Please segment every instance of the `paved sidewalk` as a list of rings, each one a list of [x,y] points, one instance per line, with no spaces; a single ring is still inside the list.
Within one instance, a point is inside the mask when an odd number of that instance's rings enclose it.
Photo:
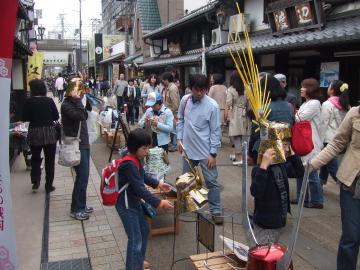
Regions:
[[[18,270],[40,269],[40,265],[42,245],[42,241],[44,217],[44,205],[45,197],[44,182],[42,182],[38,192],[33,192],[31,188],[32,187],[30,179],[29,171],[26,171],[26,167],[24,159],[22,155],[19,155],[13,165],[10,177],[11,185],[11,192],[13,208],[15,229],[18,264]]]
[[[90,176],[89,179],[87,204],[95,208],[89,220],[81,222],[73,219],[69,216],[70,212],[71,197],[75,172],[68,168],[57,165],[54,184],[57,188],[55,192],[51,193],[50,200],[49,233],[48,261],[53,263],[62,261],[78,259],[85,259],[89,258],[93,270],[107,269],[116,270],[124,269],[124,263],[120,251],[123,247],[120,242],[127,242],[120,237],[122,232],[122,226],[120,226],[120,220],[114,208],[115,207],[103,207],[97,193],[100,185],[100,177],[91,160]],[[85,265],[83,269],[87,269]]]

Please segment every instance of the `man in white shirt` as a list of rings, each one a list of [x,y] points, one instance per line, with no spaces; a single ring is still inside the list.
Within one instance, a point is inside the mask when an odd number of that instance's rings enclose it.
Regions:
[[[64,86],[65,86],[66,82],[64,78],[63,79],[61,72],[60,74],[59,72],[58,77],[55,82],[55,87],[58,93],[59,101],[60,104],[63,100],[65,90],[66,90]]]
[[[124,88],[128,86],[128,82],[123,79],[125,78],[124,74],[120,74],[120,79],[116,81],[114,87],[114,91],[117,97],[117,104],[118,110],[122,112],[123,110],[123,105],[124,103],[123,98]]]

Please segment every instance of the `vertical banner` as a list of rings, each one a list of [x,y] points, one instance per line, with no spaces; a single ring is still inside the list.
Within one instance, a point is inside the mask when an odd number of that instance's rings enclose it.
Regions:
[[[33,51],[33,53],[32,55],[28,57],[27,79],[28,90],[29,88],[29,82],[34,79],[41,79],[42,75],[43,63],[44,56],[44,52],[37,51]]]
[[[12,212],[12,208],[10,188],[9,150],[9,136],[8,132],[9,126],[9,107],[10,91],[13,49],[18,5],[18,0],[3,0],[1,6],[4,11],[0,17],[0,40],[0,113],[3,117],[0,117],[0,138],[1,142],[0,147],[0,269],[15,270],[16,268],[16,254],[14,226]]]

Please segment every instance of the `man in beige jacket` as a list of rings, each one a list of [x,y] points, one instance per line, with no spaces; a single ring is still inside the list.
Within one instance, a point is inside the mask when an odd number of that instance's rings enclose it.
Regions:
[[[165,106],[171,110],[174,116],[178,115],[177,114],[180,103],[180,99],[179,90],[175,84],[173,75],[169,72],[166,72],[162,74],[162,82],[164,86],[162,93],[164,104]],[[169,151],[172,152],[176,151],[176,147],[177,143],[175,128],[174,130],[171,134],[171,141],[169,147]],[[176,127],[176,120],[174,117],[174,127]]]
[[[346,115],[343,121],[338,129],[334,138],[311,162],[311,166],[316,170],[328,163],[331,160],[345,150],[346,150],[336,176],[341,184],[340,191],[340,199],[342,230],[342,235],[339,243],[337,259],[337,270],[356,270],[360,243],[360,179],[360,150],[360,107],[353,107]]]

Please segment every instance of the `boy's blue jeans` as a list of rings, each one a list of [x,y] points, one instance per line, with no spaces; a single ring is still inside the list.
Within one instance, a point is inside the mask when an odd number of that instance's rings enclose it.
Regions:
[[[360,241],[360,199],[354,199],[352,192],[344,190],[340,187],[340,204],[341,210],[342,232],[341,238],[339,243],[337,259],[337,270],[357,270],[357,260],[359,251]]]
[[[143,270],[143,264],[146,252],[147,242],[149,231],[149,226],[144,215],[143,210],[140,205],[136,208],[129,208],[127,209],[119,203],[117,203],[116,206],[117,211],[122,221],[125,230],[128,237],[127,251],[126,264],[126,270]]]
[[[191,160],[193,166],[195,166],[200,165],[204,178],[206,186],[209,190],[208,194],[209,208],[211,214],[215,214],[222,213],[222,211],[220,199],[220,186],[218,182],[218,173],[217,168],[216,166],[211,169],[208,168],[206,164],[207,160],[201,160],[199,161]],[[183,173],[189,172],[191,171],[189,166],[186,160],[183,157]]]

